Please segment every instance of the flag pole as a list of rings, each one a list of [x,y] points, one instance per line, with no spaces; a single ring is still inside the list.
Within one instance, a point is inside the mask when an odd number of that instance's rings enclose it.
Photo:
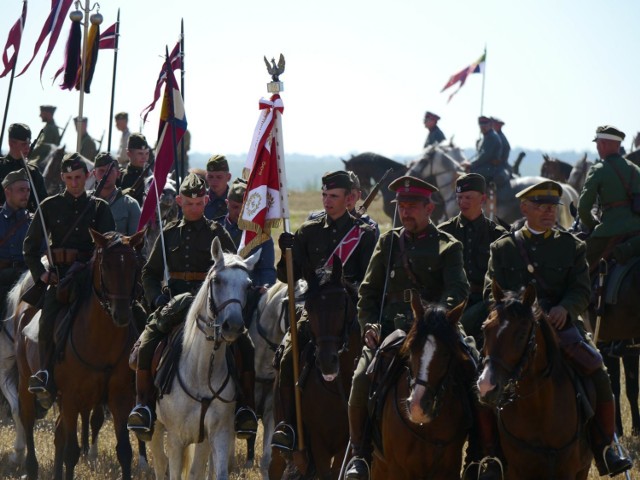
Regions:
[[[81,120],[83,116],[84,93],[85,73],[85,67],[87,51],[87,41],[89,20],[88,16],[90,9],[90,0],[85,0],[85,6],[83,10],[81,6],[80,8],[84,11],[85,16],[83,24],[82,54],[81,59],[81,77],[79,101],[78,114],[78,119],[76,122],[77,136],[76,147],[76,151],[80,152],[81,148],[82,138],[81,130],[78,126],[78,124]]]
[[[112,79],[111,100],[109,120],[108,124],[109,126],[108,137],[108,141],[107,152],[111,151],[112,132],[114,113],[115,85],[116,80],[117,62],[118,51],[119,35],[120,13],[120,9],[118,9],[117,16],[115,34],[114,55],[113,68]]]
[[[483,114],[484,103],[485,87],[486,65],[486,43],[485,45],[483,59],[484,57],[484,67],[482,73],[482,84],[481,97],[481,101],[480,116],[484,115]]]
[[[166,46],[167,70],[167,85],[170,116],[170,125],[172,140],[172,145],[174,162],[174,166],[176,178],[176,183],[179,187],[181,179],[180,174],[180,169],[178,164],[177,149],[177,143],[175,123],[175,114],[173,96],[174,90],[177,86],[172,84],[174,77],[169,57],[168,46]]]
[[[181,93],[184,104],[185,98],[185,73],[184,60],[185,54],[184,45],[185,47],[184,41],[185,37],[184,32],[184,20],[182,17],[181,22],[180,49],[181,69]],[[185,168],[185,150],[184,135],[180,143],[180,174],[183,179],[186,175]]]
[[[6,104],[3,116],[2,126],[2,130],[0,132],[0,153],[1,155],[6,124],[9,108],[11,95],[12,93],[12,89],[17,63],[18,56],[19,50],[15,55],[14,64],[11,71],[10,81],[9,83],[7,95]]]

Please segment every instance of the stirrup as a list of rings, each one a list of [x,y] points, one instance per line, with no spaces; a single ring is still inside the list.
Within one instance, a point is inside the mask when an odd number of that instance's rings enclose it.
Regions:
[[[370,473],[371,473],[369,464],[364,457],[355,456],[350,459],[345,468],[344,480],[347,480],[352,477],[347,477],[349,470],[355,467],[355,462],[360,462],[365,465],[366,469],[366,475],[365,479],[368,480],[370,479]]]
[[[628,450],[621,444],[617,440],[611,444],[604,447],[602,453],[602,462],[607,472],[600,474],[603,475],[608,475],[612,477],[616,476],[630,469],[633,465],[631,459],[630,459]],[[619,469],[615,471],[612,471],[606,459],[606,455],[609,450],[613,450],[614,453],[618,456],[621,461],[626,459],[629,463],[629,467],[623,469]]]
[[[289,424],[283,421],[276,426],[272,435],[271,446],[275,448],[289,452],[295,451],[294,450],[297,442],[296,437],[296,433],[293,427]],[[291,438],[291,445],[284,444],[284,442],[279,442],[275,440],[277,432],[281,434]]]
[[[504,480],[504,468],[503,463],[499,457],[491,456],[486,456],[477,461],[473,461],[468,464],[464,469],[463,473],[462,478],[467,478],[467,473],[470,468],[477,466],[477,475],[475,479],[469,478],[469,480],[476,480],[480,479],[483,472],[483,468],[493,463],[497,464],[500,469],[500,478]]]
[[[48,370],[41,369],[29,377],[28,382],[28,391],[33,394],[42,393],[47,391],[47,386],[49,383],[49,378],[50,378]]]
[[[154,422],[153,414],[149,406],[141,404],[137,404],[133,409],[129,415],[127,425],[127,429],[131,431],[150,432],[153,428],[153,420]],[[146,419],[142,416],[145,414],[148,415],[149,422],[142,422]],[[140,423],[134,422],[139,419]]]
[[[234,425],[237,438],[246,439],[256,434],[258,421],[256,414],[251,408],[245,407],[241,407],[236,411]],[[241,423],[240,418],[242,416],[246,416],[251,417],[244,419]]]

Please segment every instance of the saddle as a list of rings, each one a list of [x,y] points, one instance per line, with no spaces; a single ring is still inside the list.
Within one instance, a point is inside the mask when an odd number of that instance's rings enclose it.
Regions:
[[[640,256],[638,256],[629,261],[624,264],[622,264],[615,262],[610,262],[609,267],[609,272],[606,279],[604,294],[604,300],[606,304],[614,305],[617,304],[619,289],[626,275],[640,263]]]

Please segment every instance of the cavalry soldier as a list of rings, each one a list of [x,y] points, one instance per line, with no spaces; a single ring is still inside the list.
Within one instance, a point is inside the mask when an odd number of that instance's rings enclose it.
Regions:
[[[88,134],[87,129],[88,120],[87,117],[75,117],[74,121],[76,128],[76,130],[80,136],[81,139],[80,150],[79,154],[93,162],[98,152],[96,144],[92,137]]]
[[[6,200],[0,211],[0,314],[4,315],[7,294],[26,269],[22,249],[25,236],[31,222],[31,215],[26,207],[30,196],[30,186],[28,177],[24,169],[11,172],[2,180],[2,187],[4,191]]]
[[[595,348],[584,336],[584,326],[578,316],[588,308],[590,294],[589,274],[585,254],[585,244],[569,233],[555,228],[556,211],[562,191],[561,185],[553,181],[545,181],[527,188],[516,195],[521,201],[521,211],[526,220],[522,228],[503,237],[492,244],[490,258],[484,286],[484,298],[492,300],[491,284],[493,279],[505,290],[518,291],[529,284],[535,285],[539,305],[546,314],[549,322],[558,332],[561,348],[569,359],[575,362],[585,358],[591,359],[595,372],[589,376],[595,386],[596,394],[595,414],[591,422],[590,441],[599,474],[613,476],[632,468],[631,460],[620,455],[612,444],[615,428],[615,407],[609,379],[599,354]]]
[[[37,164],[43,161],[51,151],[52,146],[59,146],[61,138],[58,126],[56,124],[53,118],[56,108],[55,106],[47,105],[42,105],[40,108],[40,117],[45,124],[37,139],[35,146],[29,157],[31,159]]]
[[[153,381],[150,369],[156,346],[181,322],[213,263],[211,256],[211,245],[214,239],[218,238],[224,251],[235,252],[235,246],[226,231],[217,223],[205,218],[203,214],[207,199],[204,181],[195,174],[188,174],[182,183],[177,201],[183,212],[183,219],[168,223],[163,230],[165,255],[169,274],[168,287],[163,288],[162,284],[165,268],[161,239],[156,240],[148,260],[142,271],[142,281],[147,302],[156,309],[140,338],[140,344],[136,374],[137,404],[129,415],[128,426],[140,439],[147,441],[152,437],[155,418],[154,406]],[[253,411],[253,396],[254,368],[253,345],[246,334],[240,336],[237,343],[241,352],[244,371],[241,379],[242,399],[244,406],[239,409],[236,416],[236,430],[245,433],[257,429],[257,420]]]
[[[322,275],[334,253],[338,253],[343,263],[343,275],[345,280],[357,285],[363,280],[375,243],[375,237],[373,231],[357,223],[347,210],[348,198],[351,194],[352,180],[346,171],[336,171],[325,174],[322,178],[322,199],[326,216],[304,222],[294,234],[286,232],[279,237],[279,245],[282,250],[292,248],[294,281],[302,278],[307,279],[306,275]],[[285,347],[281,358],[278,378],[281,411],[275,412],[282,415],[272,437],[272,446],[285,451],[292,451],[296,443],[294,387],[296,381],[293,377],[293,363],[290,338],[288,333],[284,342]],[[298,345],[302,348],[308,341],[308,321],[304,313],[298,324]],[[278,279],[287,282],[285,255],[283,254],[277,266]]]
[[[501,141],[498,135],[493,129],[491,125],[491,120],[485,116],[480,116],[478,121],[481,132],[483,136],[478,146],[477,153],[477,158],[470,165],[470,172],[479,174],[483,176],[487,182],[494,182],[499,186],[508,180],[505,169],[506,167],[502,162],[502,146]]]
[[[14,123],[9,126],[8,133],[9,152],[6,156],[0,158],[0,181],[4,180],[8,173],[25,168],[23,158],[28,158],[31,136],[31,131],[27,125],[18,123]],[[39,198],[42,200],[47,196],[47,193],[42,175],[37,167],[30,164],[28,166],[30,175],[34,183],[34,187]],[[27,207],[31,212],[35,212],[37,208],[37,204],[34,193],[32,191]],[[4,190],[0,188],[0,202],[5,202]]]
[[[424,147],[425,148],[431,145],[436,145],[439,143],[443,142],[446,138],[444,134],[438,126],[437,123],[441,117],[431,112],[427,111],[424,117],[424,122],[425,128],[429,130],[429,133],[427,137],[425,142]]]
[[[98,184],[109,170],[110,165],[114,165],[111,169],[99,195],[103,199],[108,202],[115,221],[115,230],[124,235],[130,236],[136,233],[141,213],[140,207],[136,200],[129,196],[124,194],[121,189],[116,186],[116,182],[120,174],[117,162],[108,152],[101,152],[96,156],[93,173]]]
[[[228,183],[231,178],[228,162],[224,155],[215,154],[207,161],[206,168],[206,181],[208,185],[208,202],[205,208],[204,214],[206,218],[213,219],[221,217],[227,214],[227,207],[226,200],[228,195],[229,189]]]
[[[609,125],[598,127],[594,139],[601,161],[593,165],[589,171],[580,196],[578,209],[581,222],[593,232],[587,239],[587,258],[591,271],[595,270],[601,257],[607,259],[612,252],[616,260],[625,261],[634,254],[634,242],[621,243],[640,234],[640,210],[634,212],[634,196],[640,201],[640,168],[625,159],[617,153],[626,135],[616,128]],[[591,210],[597,199],[603,208],[599,224],[592,216]]]
[[[364,347],[353,377],[348,409],[350,435],[354,458],[344,477],[348,479],[368,479],[369,465],[371,454],[371,439],[367,433],[368,411],[367,406],[370,387],[370,380],[366,373],[367,369],[380,342],[394,330],[398,328],[408,331],[412,322],[410,298],[412,289],[417,289],[424,300],[441,303],[451,308],[463,302],[468,295],[468,286],[463,267],[462,245],[448,234],[438,229],[429,219],[435,205],[429,200],[437,188],[419,179],[409,176],[403,176],[393,181],[388,188],[396,194],[397,208],[402,227],[393,229],[380,236],[368,266],[364,280],[359,288],[358,318],[364,337]]]
[[[490,117],[491,125],[493,129],[497,134],[501,141],[501,151],[500,160],[502,165],[508,165],[508,161],[510,153],[511,148],[508,140],[502,129],[505,123],[505,122],[500,119],[496,117]]]
[[[461,322],[466,333],[474,337],[477,347],[481,349],[483,338],[481,327],[488,314],[487,308],[483,300],[483,288],[485,275],[489,258],[489,245],[506,233],[505,229],[486,217],[483,212],[483,206],[486,200],[486,184],[484,178],[480,175],[471,173],[460,177],[456,180],[456,197],[460,211],[458,215],[438,225],[438,229],[447,232],[463,244],[464,269],[470,286],[470,293]]]
[[[125,194],[129,195],[137,201],[140,207],[143,203],[144,191],[144,178],[140,178],[144,176],[144,168],[149,160],[150,150],[145,137],[140,133],[134,133],[129,136],[127,146],[127,155],[130,163],[125,167],[121,169],[121,176],[120,186]]]
[[[125,168],[129,160],[127,155],[128,141],[131,134],[128,125],[128,113],[124,112],[118,112],[114,118],[117,130],[122,132],[118,149],[116,155],[117,161],[120,167]]]
[[[102,199],[87,196],[84,186],[89,175],[86,165],[78,153],[67,153],[61,163],[61,176],[66,188],[62,193],[49,197],[43,201],[26,235],[23,248],[25,261],[34,280],[49,285],[44,297],[44,302],[40,319],[38,341],[40,370],[29,378],[29,391],[35,394],[42,408],[49,409],[55,397],[55,386],[53,376],[53,341],[55,321],[58,314],[67,303],[58,300],[59,281],[65,283],[91,259],[94,246],[89,227],[103,234],[114,230],[115,224],[108,204]],[[46,269],[41,260],[43,239],[50,242],[53,265]],[[48,240],[44,234],[41,220],[38,215],[41,215],[48,230]]]

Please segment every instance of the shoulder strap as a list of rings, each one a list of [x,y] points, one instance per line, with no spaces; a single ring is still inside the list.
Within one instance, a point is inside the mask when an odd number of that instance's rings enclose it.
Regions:
[[[525,243],[524,236],[521,229],[514,232],[513,236],[519,252],[521,256],[527,267],[527,271],[533,276],[540,287],[547,293],[551,293],[551,290],[549,289],[547,284],[544,280],[537,272],[533,264],[525,247]]]
[[[410,266],[407,252],[405,247],[405,243],[404,232],[400,230],[399,235],[399,248],[403,267],[407,276],[414,286],[417,288],[419,284],[415,275],[412,271]]]
[[[628,185],[625,181],[623,177],[613,162],[608,163],[614,170],[621,182],[623,186],[626,191],[629,198],[632,199],[631,182],[632,179],[635,174],[635,169],[632,169],[632,175]]]

